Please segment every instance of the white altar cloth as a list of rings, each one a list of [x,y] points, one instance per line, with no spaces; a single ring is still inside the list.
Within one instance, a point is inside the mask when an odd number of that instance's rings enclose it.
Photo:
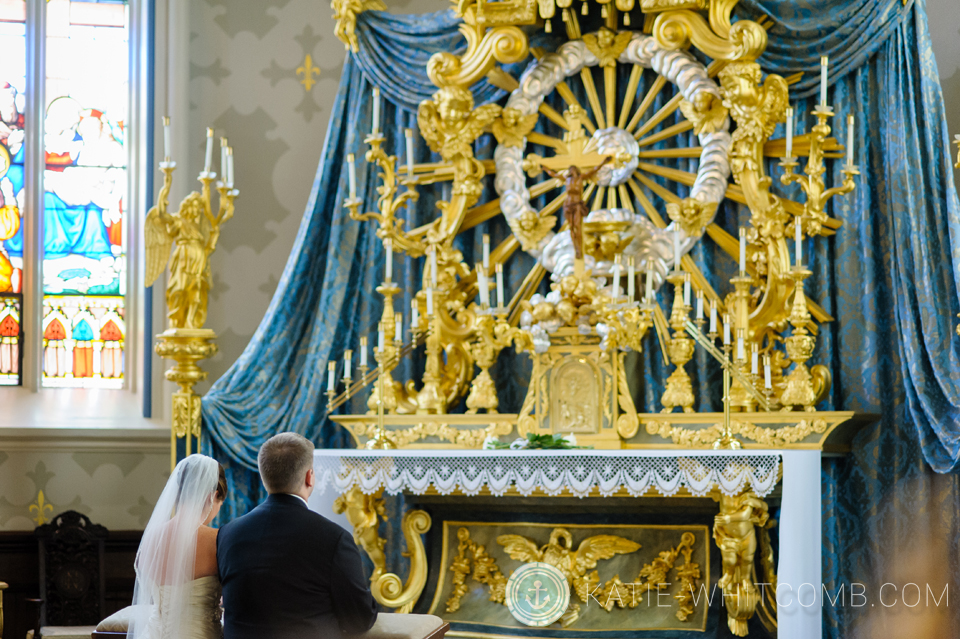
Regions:
[[[538,489],[549,495],[558,495],[566,491],[577,497],[586,497],[596,488],[603,497],[625,488],[632,496],[640,496],[652,488],[665,496],[675,495],[683,486],[697,496],[705,495],[715,484],[726,494],[736,494],[748,486],[761,497],[770,493],[776,485],[781,457],[780,451],[710,451],[614,450],[367,450],[316,450],[314,464],[318,492],[323,493],[329,484],[339,493],[356,487],[369,494],[383,488],[389,495],[407,491],[420,495],[432,487],[443,495],[456,491],[475,496],[485,487],[494,495],[500,496],[513,486],[525,497]]]
[[[748,485],[760,496],[768,495],[776,485],[779,467],[783,462],[782,502],[780,518],[780,557],[778,569],[778,631],[780,639],[819,639],[822,635],[820,450],[677,451],[659,450],[385,450],[331,449],[314,451],[314,467],[317,483],[310,507],[331,519],[333,497],[356,486],[370,494],[382,487],[391,494],[407,491],[421,494],[432,486],[442,494],[459,490],[467,494],[476,494],[486,485],[493,494],[502,494],[513,484],[524,495],[539,488],[552,495],[567,489],[574,495],[585,496],[597,487],[601,494],[612,494],[622,487],[638,496],[652,487],[664,495],[674,494],[684,485],[694,494],[704,494],[713,482],[730,495]]]

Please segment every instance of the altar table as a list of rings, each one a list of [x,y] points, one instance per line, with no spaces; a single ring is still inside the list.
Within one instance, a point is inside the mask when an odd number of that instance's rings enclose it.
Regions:
[[[704,495],[715,488],[730,496],[748,488],[763,498],[775,489],[782,463],[782,496],[777,598],[778,630],[780,639],[816,639],[821,637],[821,507],[820,450],[773,450],[725,451],[701,450],[372,450],[340,449],[315,451],[314,466],[317,482],[311,507],[329,517],[335,497],[357,487],[366,495],[382,489],[388,494],[436,492],[442,494],[478,495],[482,491],[501,496],[512,488],[524,496],[533,494],[610,495],[624,491],[637,498],[653,493],[671,497],[683,488],[693,495]]]

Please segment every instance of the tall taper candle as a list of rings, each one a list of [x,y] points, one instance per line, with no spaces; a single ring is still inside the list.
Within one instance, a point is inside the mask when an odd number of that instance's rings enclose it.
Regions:
[[[827,103],[828,68],[828,56],[821,56],[820,97],[820,105],[826,107]]]
[[[366,367],[368,363],[367,357],[368,357],[367,350],[368,352],[368,341],[366,336],[360,338],[360,367]]]
[[[503,265],[499,263],[495,267],[496,273],[496,280],[497,308],[505,308],[503,276]]]
[[[171,158],[171,137],[170,120],[169,116],[163,116],[163,128],[164,150],[164,157],[166,162],[169,162]]]
[[[221,181],[226,184],[227,177],[226,173],[228,169],[227,164],[228,164],[227,157],[227,149],[229,145],[226,137],[220,137],[220,163]]]
[[[730,331],[730,316],[727,314],[723,314],[723,345],[729,345],[731,340]]]
[[[431,288],[437,288],[438,284],[438,275],[437,252],[437,248],[434,246],[430,252],[430,268]]]
[[[335,390],[335,385],[336,363],[332,361],[328,363],[328,391],[331,392]]]
[[[401,313],[395,313],[395,334],[394,341],[398,342],[402,342],[403,336],[403,318]]]
[[[793,157],[793,139],[794,117],[794,111],[792,107],[788,107],[786,110],[786,153],[785,157],[789,158]]]
[[[847,120],[847,148],[846,163],[848,167],[853,167],[854,147],[854,128],[855,118],[853,114],[849,114]]]
[[[636,276],[634,259],[630,256],[627,263],[627,292],[628,302],[633,302],[635,299],[635,284]]]
[[[412,178],[414,174],[414,139],[413,137],[414,133],[412,128],[406,128],[404,132],[406,141],[406,165],[408,177]]]
[[[385,282],[392,282],[393,266],[393,243],[391,238],[384,239],[385,261]]]
[[[698,290],[696,294],[696,319],[700,321],[704,320],[704,308],[703,310],[704,295],[702,290]]]
[[[771,371],[770,358],[767,354],[764,358],[764,379],[765,389],[769,390],[772,389],[771,376]]]
[[[347,155],[348,180],[349,184],[349,199],[356,199],[357,187],[357,181],[355,161],[355,157],[353,153]]]
[[[743,277],[746,272],[746,229],[740,226],[739,231],[739,268],[740,276]]]
[[[484,308],[489,306],[489,289],[486,272],[482,267],[477,269],[477,279],[480,304]]]
[[[482,265],[485,270],[489,271],[490,257],[490,238],[488,234],[483,234],[482,239]]]
[[[738,361],[745,361],[745,346],[744,342],[743,329],[738,329],[737,342],[737,352],[736,357]]]
[[[691,304],[691,284],[690,280],[689,273],[685,273],[684,276],[683,294],[683,298],[684,306],[689,307]]]
[[[412,320],[411,321],[411,330],[414,331],[418,329],[420,323],[419,308],[418,303],[415,298],[411,303]]]
[[[614,259],[613,271],[611,281],[611,296],[616,300],[618,297],[621,270],[620,255],[616,255]]]
[[[716,300],[710,300],[710,314],[709,333],[716,335],[717,330],[717,309]]]
[[[798,267],[802,265],[802,232],[801,227],[802,227],[800,218],[795,218],[794,222],[795,228],[795,263]]]
[[[751,375],[757,375],[759,371],[759,364],[758,366],[759,357],[758,346],[756,342],[751,344]]]
[[[233,187],[234,183],[234,156],[232,147],[227,147],[227,179],[226,183],[229,188]]]
[[[206,128],[206,144],[205,149],[204,172],[208,174],[212,171],[212,162],[213,140],[214,132],[212,128]]]
[[[649,303],[653,297],[653,268],[649,264],[646,272],[645,289],[645,301]]]
[[[380,124],[380,91],[378,87],[373,87],[373,102],[372,125],[372,132],[375,136],[379,132]]]
[[[344,354],[344,360],[345,364],[344,373],[344,378],[348,380],[352,380],[352,360],[353,350],[347,349]]]
[[[426,295],[427,314],[428,318],[433,316],[434,311],[433,294],[433,288],[427,288]]]

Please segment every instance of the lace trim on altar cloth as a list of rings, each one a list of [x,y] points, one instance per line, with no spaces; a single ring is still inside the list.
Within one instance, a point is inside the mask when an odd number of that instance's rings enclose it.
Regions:
[[[624,488],[633,496],[640,496],[652,488],[664,496],[673,496],[684,486],[695,496],[704,496],[715,486],[726,495],[738,494],[747,486],[760,497],[768,495],[776,486],[781,457],[778,453],[733,452],[722,454],[685,453],[656,454],[621,451],[542,451],[538,452],[464,451],[385,451],[381,452],[351,451],[359,454],[331,451],[315,451],[314,467],[317,479],[317,490],[321,495],[329,483],[340,493],[356,487],[368,495],[382,488],[390,495],[406,491],[421,495],[432,487],[442,495],[457,491],[476,496],[485,486],[493,495],[502,496],[511,486],[526,497],[538,490],[555,497],[566,491],[577,497],[586,497],[595,489],[603,496],[609,496]]]

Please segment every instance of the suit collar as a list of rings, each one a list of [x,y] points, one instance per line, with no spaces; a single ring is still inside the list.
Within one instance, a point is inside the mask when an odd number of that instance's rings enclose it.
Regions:
[[[308,508],[308,504],[301,496],[290,494],[275,493],[268,495],[266,503],[289,505],[305,508]]]

